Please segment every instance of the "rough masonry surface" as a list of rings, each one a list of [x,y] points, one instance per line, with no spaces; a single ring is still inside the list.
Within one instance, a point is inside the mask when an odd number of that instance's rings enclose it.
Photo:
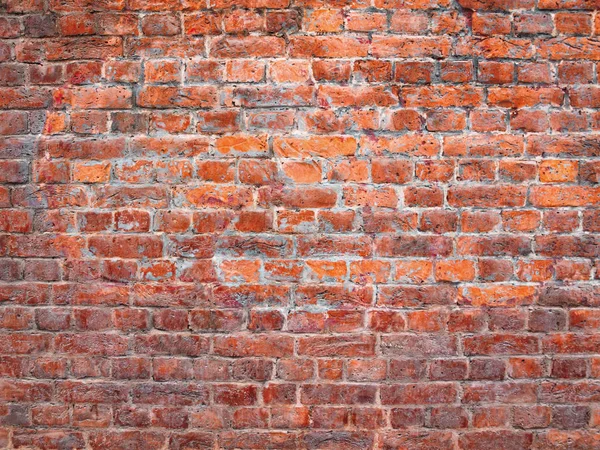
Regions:
[[[600,449],[600,96],[600,0],[0,0],[0,448],[120,450],[189,449]]]

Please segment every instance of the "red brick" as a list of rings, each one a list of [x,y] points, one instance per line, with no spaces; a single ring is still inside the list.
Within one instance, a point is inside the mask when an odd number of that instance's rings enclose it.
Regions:
[[[292,352],[292,347],[293,341],[286,337],[271,338],[268,334],[263,336],[249,337],[241,336],[237,339],[234,337],[225,338],[219,336],[215,342],[215,352],[218,354],[234,356],[290,356]]]
[[[0,447],[39,448],[432,448],[597,448],[598,388],[599,269],[600,139],[600,89],[595,85],[600,58],[596,0],[296,0],[47,0],[5,0],[0,27],[0,298],[0,354]]]
[[[316,405],[327,404],[369,404],[374,402],[375,391],[372,386],[342,385],[344,384],[318,384],[316,385],[305,385],[302,387],[301,398],[303,402],[308,405],[318,404]]]

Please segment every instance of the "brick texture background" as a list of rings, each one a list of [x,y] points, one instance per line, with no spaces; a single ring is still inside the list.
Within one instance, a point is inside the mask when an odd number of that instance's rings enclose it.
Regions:
[[[600,449],[600,186],[600,16],[596,0],[0,0],[0,448],[87,449]]]

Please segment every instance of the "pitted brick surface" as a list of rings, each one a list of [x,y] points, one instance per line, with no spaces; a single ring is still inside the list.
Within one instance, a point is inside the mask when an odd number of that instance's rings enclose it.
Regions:
[[[0,0],[0,448],[79,449],[429,449],[600,449],[600,185],[600,2],[589,0]]]

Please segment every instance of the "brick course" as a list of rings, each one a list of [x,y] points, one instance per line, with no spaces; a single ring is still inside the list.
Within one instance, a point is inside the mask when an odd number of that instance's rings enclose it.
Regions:
[[[4,0],[0,2],[0,448],[99,449],[600,449],[600,159],[600,2],[591,0]]]

